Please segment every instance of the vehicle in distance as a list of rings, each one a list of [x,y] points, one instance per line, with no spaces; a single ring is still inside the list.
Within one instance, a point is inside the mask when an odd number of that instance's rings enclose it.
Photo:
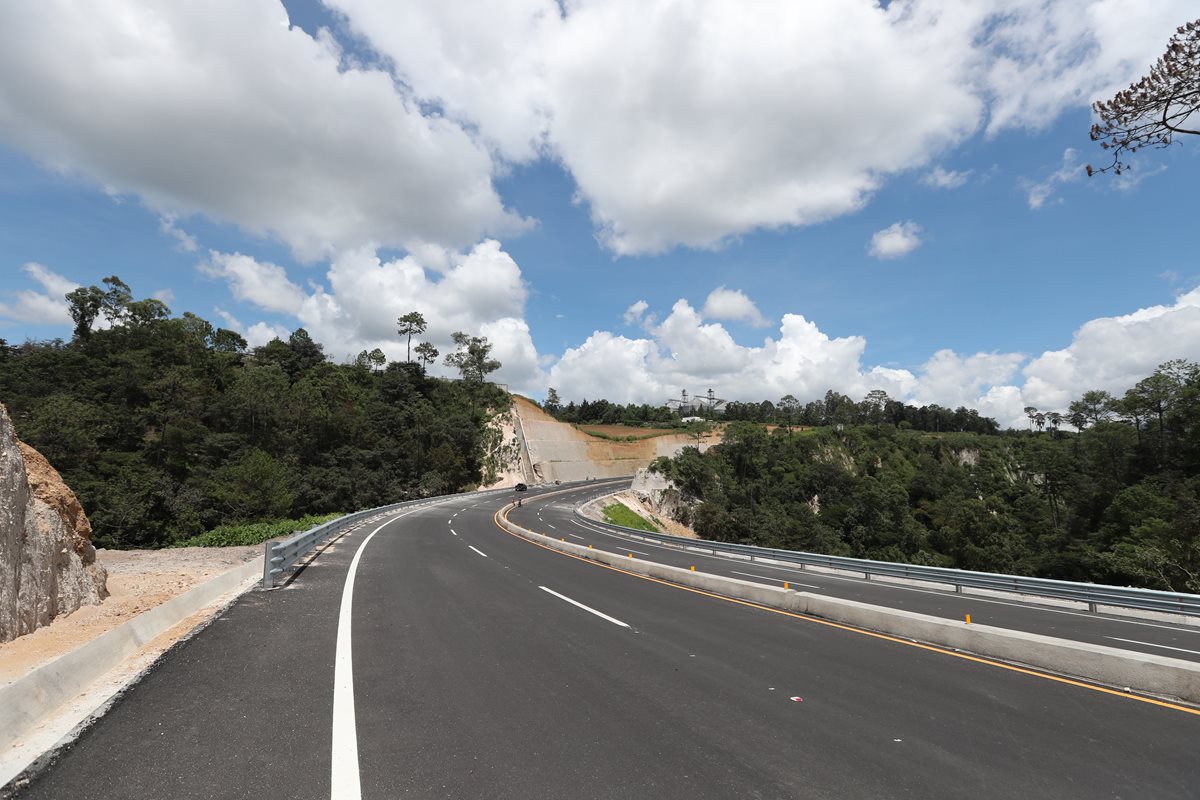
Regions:
[[[525,483],[517,483],[515,486],[515,491],[520,492],[527,491],[528,487]]]

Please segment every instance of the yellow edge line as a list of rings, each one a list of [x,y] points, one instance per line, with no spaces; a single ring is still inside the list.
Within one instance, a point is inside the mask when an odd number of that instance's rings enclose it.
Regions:
[[[1163,707],[1193,715],[1200,716],[1200,709],[1193,708],[1148,697],[1128,693],[986,658],[901,638],[811,616],[774,608],[748,601],[732,598],[626,570],[559,550],[510,532],[499,523],[498,518],[503,508],[494,513],[493,522],[501,531],[522,541],[558,554],[600,567],[673,588],[797,619],[962,659],[1126,699]]]

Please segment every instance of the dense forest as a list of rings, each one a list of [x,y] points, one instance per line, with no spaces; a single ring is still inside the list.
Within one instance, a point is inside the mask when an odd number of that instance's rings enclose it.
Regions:
[[[777,403],[767,400],[757,403],[732,401],[711,410],[700,403],[681,412],[666,405],[620,404],[603,399],[562,404],[555,389],[550,388],[543,408],[561,422],[580,424],[622,424],[634,426],[682,427],[681,417],[695,414],[716,421],[744,421],[791,427],[806,427],[888,423],[904,429],[927,431],[967,431],[981,433],[998,433],[999,427],[995,420],[980,415],[976,410],[963,407],[952,409],[933,404],[918,407],[893,400],[880,390],[870,392],[862,401],[856,402],[847,396],[830,390],[822,398],[802,404],[792,395],[786,395]]]
[[[1031,429],[997,434],[960,432],[922,433],[894,419],[799,431],[742,422],[729,424],[723,442],[702,453],[689,447],[674,459],[659,459],[652,467],[669,475],[692,505],[692,524],[703,537],[860,557],[1184,591],[1200,592],[1200,365],[1173,360],[1117,398],[1105,392],[1087,392],[1063,413],[1027,409]]]
[[[252,350],[238,333],[216,327],[190,312],[176,317],[158,300],[133,300],[127,286],[114,277],[68,295],[76,327],[72,341],[34,341],[11,347],[0,339],[0,401],[6,405],[20,437],[45,455],[79,496],[93,525],[96,545],[112,547],[161,547],[224,524],[354,510],[410,498],[463,490],[480,482],[495,429],[487,427],[488,409],[508,409],[508,394],[481,379],[500,364],[487,359],[487,340],[463,335],[456,364],[465,368],[463,382],[426,376],[423,363],[387,363],[381,353],[363,354],[352,364],[333,364],[303,329]]]

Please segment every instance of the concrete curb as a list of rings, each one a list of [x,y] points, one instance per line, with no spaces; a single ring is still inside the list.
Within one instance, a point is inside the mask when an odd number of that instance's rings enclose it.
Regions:
[[[1121,617],[1158,621],[1196,628],[1200,627],[1200,617],[1173,613],[1109,605],[1102,602],[1095,603],[1095,608],[1090,608],[1088,601],[1049,597],[1041,595],[966,586],[957,586],[952,582],[871,574],[864,579],[884,584],[932,589],[955,590],[960,595],[1012,600]],[[715,550],[698,546],[681,545],[642,535],[634,529],[622,529],[621,535],[661,547],[697,552],[722,558],[744,560],[810,571],[820,574],[840,575],[864,578],[864,571],[851,569],[809,564]],[[620,492],[595,498],[576,508],[575,515],[583,520],[609,526],[613,524],[599,516],[590,516],[585,511]]]
[[[0,752],[5,752],[47,716],[81,693],[149,641],[212,603],[228,592],[238,588],[248,591],[261,576],[263,558],[259,557],[226,572],[126,622],[68,653],[33,670],[23,677],[0,689]],[[7,782],[0,776],[0,784]]]
[[[539,534],[512,523],[500,512],[496,518],[506,530],[553,549],[646,576],[782,610],[809,615],[873,631],[1041,669],[1123,689],[1200,704],[1200,664],[1182,660],[959,621],[791,590],[675,567],[590,548]]]

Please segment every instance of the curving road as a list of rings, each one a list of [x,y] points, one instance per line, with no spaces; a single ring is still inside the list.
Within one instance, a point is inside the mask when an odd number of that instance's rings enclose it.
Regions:
[[[247,594],[202,632],[176,648],[19,796],[31,798],[350,798],[695,798],[1195,798],[1200,781],[1200,714],[1110,694],[730,602],[643,579],[553,552],[500,530],[492,516],[509,498],[466,496],[358,528],[325,550],[284,589]],[[556,525],[570,492],[541,498],[531,491],[517,514]]]
[[[727,555],[699,553],[624,536],[589,520],[581,520],[574,512],[580,499],[614,491],[617,487],[600,490],[586,489],[560,495],[510,511],[509,518],[524,527],[551,536],[617,553],[633,553],[638,557],[682,567],[695,566],[697,570],[778,587],[785,583],[798,590],[958,620],[970,613],[974,623],[994,626],[1179,659],[1200,661],[1200,626],[1133,617],[1091,613],[1075,605],[1042,603],[998,596],[960,594],[928,584],[904,584],[790,566],[753,562]]]

